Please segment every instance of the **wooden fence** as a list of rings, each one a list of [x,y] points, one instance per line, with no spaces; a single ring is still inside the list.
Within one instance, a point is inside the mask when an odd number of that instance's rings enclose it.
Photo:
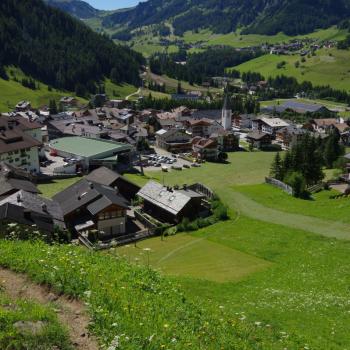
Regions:
[[[274,186],[281,189],[287,193],[291,195],[293,195],[293,191],[292,187],[288,185],[283,182],[273,178],[267,177],[265,178],[265,182]]]

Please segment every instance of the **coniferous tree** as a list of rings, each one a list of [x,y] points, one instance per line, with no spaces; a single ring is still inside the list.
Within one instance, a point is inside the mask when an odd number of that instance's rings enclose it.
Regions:
[[[281,157],[279,152],[277,152],[275,156],[274,160],[272,164],[270,172],[270,176],[278,180],[283,181],[283,165]]]

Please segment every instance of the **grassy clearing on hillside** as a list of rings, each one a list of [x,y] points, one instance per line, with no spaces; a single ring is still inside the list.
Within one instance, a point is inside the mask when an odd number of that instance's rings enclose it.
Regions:
[[[272,77],[279,75],[294,76],[299,82],[306,81],[310,81],[315,85],[329,85],[334,88],[339,89],[350,90],[350,51],[333,49],[322,49],[316,52],[316,56],[309,58],[306,57],[306,62],[302,63],[300,55],[272,55],[268,54],[244,63],[233,68],[243,72],[252,71],[261,73],[265,78]],[[277,64],[283,61],[286,62],[285,68],[277,69]],[[295,64],[298,60],[300,63],[300,67],[296,69]]]
[[[135,86],[128,84],[124,84],[118,85],[111,82],[110,79],[106,79],[105,82],[105,87],[106,93],[110,99],[123,99],[129,95],[137,91],[137,89]]]
[[[346,30],[340,30],[335,27],[316,31],[307,35],[293,36],[288,36],[282,33],[273,36],[252,34],[246,35],[241,35],[239,31],[226,34],[213,34],[209,29],[204,29],[197,32],[188,31],[184,33],[183,37],[178,37],[172,35],[166,38],[171,41],[178,40],[182,40],[188,44],[194,44],[200,42],[207,46],[222,45],[226,45],[239,48],[253,46],[259,46],[265,43],[274,44],[283,42],[287,42],[293,39],[306,38],[306,37],[321,40],[341,40],[345,38],[346,34]],[[159,44],[159,37],[154,37],[150,35],[143,35],[143,36],[132,39],[133,49],[142,53],[147,57],[156,52],[164,52],[166,48]],[[168,48],[168,52],[173,52],[177,51],[177,47],[171,44]],[[191,52],[195,51],[191,48]]]
[[[127,264],[124,259],[119,259],[108,254],[92,253],[84,249],[72,246],[50,246],[40,243],[0,241],[0,265],[27,273],[36,282],[51,285],[55,290],[84,300],[89,308],[91,319],[91,330],[99,337],[101,344],[107,347],[114,341],[123,350],[140,349],[209,349],[279,349],[283,346],[290,348],[294,346],[300,347],[306,344],[293,334],[288,338],[283,337],[279,328],[261,327],[245,320],[243,316],[229,313],[217,303],[188,299],[177,285],[169,280],[161,277],[152,270]]]
[[[37,83],[40,87],[35,90],[23,87],[20,82],[25,75],[19,69],[11,67],[8,71],[13,71],[16,77],[19,82],[14,81],[12,76],[9,74],[9,80],[0,79],[0,112],[6,112],[12,110],[17,103],[22,100],[29,100],[34,108],[40,107],[49,104],[49,100],[55,99],[57,103],[61,97],[69,95],[74,95],[74,92],[60,91],[53,89],[50,92],[47,85],[42,83]],[[135,86],[128,84],[123,84],[119,85],[112,83],[109,79],[105,79],[105,86],[106,94],[112,99],[122,99],[138,90]],[[87,103],[87,100],[80,98],[77,99],[82,103]]]
[[[53,180],[51,181],[46,183],[42,183],[38,184],[38,188],[44,197],[50,198],[54,196],[54,195],[70,186],[75,183],[81,179],[81,177],[72,177],[74,178],[60,179]]]
[[[183,277],[178,279],[189,295],[211,302],[217,302],[232,314],[239,313],[251,321],[263,325],[278,326],[286,337],[294,333],[304,340],[310,349],[343,349],[348,347],[350,343],[346,326],[350,320],[350,302],[348,296],[348,285],[350,281],[350,243],[322,237],[299,230],[255,220],[241,216],[238,220],[221,223],[189,235],[194,239],[203,239],[217,244],[224,252],[229,248],[274,263],[267,268],[247,276],[239,282],[235,280],[224,283],[219,283]],[[168,257],[168,246],[159,242],[151,242],[147,246],[147,241],[141,246],[150,247],[155,251],[150,253],[150,260],[153,265],[153,254],[158,257]],[[189,271],[201,263],[205,265],[211,254],[197,261],[195,254],[188,266]],[[120,250],[124,254],[127,249],[132,256],[134,248],[128,247]],[[147,264],[147,259],[140,258],[139,263]],[[172,268],[176,269],[179,260],[175,260]],[[240,263],[236,256],[236,267]],[[188,256],[192,255],[189,249]],[[298,348],[295,344],[292,349]],[[181,255],[181,250],[176,253]]]
[[[346,34],[346,31],[340,30],[335,27],[330,28],[325,30],[320,30],[313,33],[307,35],[295,36],[288,36],[282,33],[277,34],[273,36],[252,34],[246,35],[242,35],[238,32],[223,35],[217,34],[213,34],[207,31],[202,33],[198,35],[185,34],[185,41],[190,42],[195,42],[196,39],[206,41],[208,45],[229,45],[234,47],[238,47],[259,46],[264,43],[273,44],[287,42],[293,39],[312,38],[322,40],[339,40],[344,38]]]
[[[271,263],[255,257],[210,241],[204,236],[197,238],[189,234],[176,234],[178,235],[161,238],[159,237],[140,242],[135,246],[126,246],[118,249],[117,254],[125,258],[131,262],[144,264],[158,270],[163,273],[175,276],[181,276],[209,280],[217,282],[225,282],[237,280],[250,274],[268,267]]]
[[[263,184],[261,185],[239,186],[235,187],[235,190],[244,194],[255,201],[267,207],[274,208],[282,211],[300,214],[310,216],[347,223],[350,223],[350,198],[330,199],[330,195],[339,194],[337,191],[323,191],[313,194],[313,200],[304,200],[295,198],[276,188],[270,185]]]
[[[208,239],[215,242],[259,257],[275,263],[270,268],[251,276],[239,283],[219,283],[184,280],[183,284],[191,295],[199,295],[206,299],[217,301],[223,304],[226,308],[235,312],[245,312],[248,319],[274,326],[278,324],[287,335],[292,331],[306,339],[310,349],[343,349],[349,346],[348,332],[345,325],[350,321],[350,303],[348,293],[348,286],[350,282],[350,270],[349,263],[350,243],[324,238],[298,230],[241,217],[235,224],[222,223],[208,229],[212,232]],[[199,237],[203,233],[199,232],[193,236]],[[292,349],[298,348],[294,345]]]
[[[66,330],[59,324],[55,313],[47,307],[25,300],[13,300],[9,298],[0,290],[0,349],[24,349],[28,350],[51,349],[58,348],[62,350],[72,350],[73,348],[70,344]],[[39,321],[43,322],[44,326],[41,332],[34,334],[29,331],[25,332],[18,329],[15,325],[18,322],[31,322],[35,323]],[[1,280],[0,285],[1,288]]]
[[[165,75],[160,76],[153,73],[148,72],[147,79],[155,82],[165,84],[167,88],[171,88],[175,91],[173,92],[175,93],[178,86],[178,80],[169,77]],[[187,82],[185,81],[181,81],[180,80],[182,89],[186,91],[200,91],[205,93],[209,91],[208,90],[208,88],[199,85],[193,84],[195,85],[191,85]],[[212,93],[222,93],[222,89],[216,88],[211,87],[209,90]]]
[[[0,112],[6,112],[12,110],[19,101],[24,100],[29,100],[34,108],[48,105],[50,100],[54,99],[57,103],[62,96],[72,95],[72,92],[55,90],[49,91],[47,85],[40,82],[36,82],[38,88],[34,90],[22,86],[21,82],[22,78],[27,78],[21,70],[10,66],[7,71],[10,80],[4,80],[0,78]],[[88,101],[78,98],[80,102],[85,103]],[[18,81],[13,80],[15,76]]]

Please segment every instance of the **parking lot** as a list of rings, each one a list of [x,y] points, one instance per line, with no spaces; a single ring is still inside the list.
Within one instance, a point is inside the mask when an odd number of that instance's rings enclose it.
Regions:
[[[154,171],[165,170],[166,167],[168,171],[174,170],[171,167],[177,167],[183,169],[190,168],[192,163],[179,157],[179,155],[172,154],[164,150],[159,148],[155,148],[156,153],[148,156],[144,156],[143,159],[147,161],[149,165],[144,167],[149,171]]]

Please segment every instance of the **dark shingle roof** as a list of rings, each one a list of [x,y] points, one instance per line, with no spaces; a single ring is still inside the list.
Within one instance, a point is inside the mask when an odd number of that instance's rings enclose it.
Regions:
[[[12,178],[8,178],[5,176],[1,176],[0,174],[0,197],[6,194],[7,193],[15,191],[22,190],[32,193],[36,193],[36,194],[40,193],[40,192],[35,185],[31,182],[27,180],[16,179]]]
[[[89,174],[86,177],[87,180],[95,182],[104,185],[109,186],[113,184],[117,179],[121,177],[122,176],[118,173],[111,170],[106,167],[99,167],[98,169],[94,170]]]
[[[86,206],[88,210],[95,213],[98,208],[104,209],[103,205],[105,204],[107,200],[112,204],[115,204],[124,208],[128,208],[128,201],[118,193],[113,188],[99,184],[95,182],[89,181],[87,179],[83,179],[54,196],[53,199],[59,203],[62,209],[64,216],[82,207]],[[101,197],[106,197],[103,202],[100,201]],[[98,204],[92,204],[96,202]]]
[[[213,120],[221,120],[222,116],[222,110],[218,110],[198,110],[193,112],[192,117],[194,119],[201,119],[205,118]]]
[[[256,131],[252,131],[254,132],[250,132],[247,136],[247,138],[255,140],[260,140],[270,135],[267,134],[262,132]]]
[[[35,194],[21,190],[17,192],[0,201],[0,206],[8,203],[17,207],[29,210],[39,215],[44,216],[50,216],[55,224],[63,228],[64,226],[63,214],[58,202],[48,199],[42,197]]]

